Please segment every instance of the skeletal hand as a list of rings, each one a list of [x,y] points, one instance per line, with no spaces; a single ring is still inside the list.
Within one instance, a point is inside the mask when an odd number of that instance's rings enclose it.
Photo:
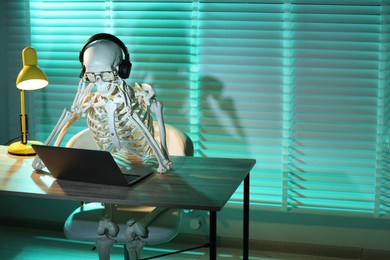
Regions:
[[[41,169],[45,168],[45,166],[41,159],[40,159],[38,155],[36,155],[32,163],[32,166],[34,170],[43,170]]]

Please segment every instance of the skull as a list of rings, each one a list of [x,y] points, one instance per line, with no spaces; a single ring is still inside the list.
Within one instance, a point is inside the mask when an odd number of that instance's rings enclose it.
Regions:
[[[107,40],[99,40],[90,44],[85,51],[83,57],[85,69],[85,73],[90,75],[95,78],[95,82],[98,92],[103,96],[109,96],[115,88],[115,84],[112,83],[117,77],[118,66],[122,61],[122,51],[120,47],[115,43]],[[113,75],[116,75],[112,78],[108,78],[102,75],[106,74],[111,71]]]

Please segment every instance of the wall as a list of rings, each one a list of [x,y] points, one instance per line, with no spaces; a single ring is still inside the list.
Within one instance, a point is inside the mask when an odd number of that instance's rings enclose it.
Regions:
[[[26,9],[20,7],[26,7],[25,1],[0,1],[0,16],[1,20],[0,33],[0,55],[1,59],[0,68],[0,91],[1,89],[0,102],[1,106],[0,113],[1,130],[0,131],[0,144],[6,143],[15,138],[20,137],[20,126],[19,122],[20,106],[20,100],[19,91],[16,87],[15,82],[18,74],[22,67],[22,58],[21,54],[24,47],[28,46],[29,42],[29,33],[26,24],[28,24],[26,17]],[[28,115],[29,99],[29,93],[26,93],[26,105],[27,113]],[[10,17],[15,17],[18,19],[10,19]]]
[[[0,83],[0,89],[2,93],[0,96],[0,104],[4,104],[0,110],[0,119],[3,123],[7,118],[8,98],[7,100],[8,92],[7,84],[3,84],[7,81],[2,80]],[[2,36],[0,39],[0,50],[5,50],[6,39],[5,34],[5,22],[4,1],[0,1],[0,32]],[[7,61],[6,56],[6,52],[2,51],[1,55],[0,70],[0,79],[6,79],[7,75],[5,72]],[[2,123],[2,128],[0,132],[0,144],[4,143],[8,137],[8,130],[6,126]]]

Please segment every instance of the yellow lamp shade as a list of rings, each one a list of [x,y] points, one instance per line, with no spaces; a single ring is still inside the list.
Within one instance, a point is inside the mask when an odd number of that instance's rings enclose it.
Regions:
[[[26,47],[22,52],[23,68],[20,72],[16,80],[16,85],[18,89],[23,90],[34,90],[42,88],[48,86],[48,81],[47,77],[43,71],[37,66],[37,57],[35,49],[30,47]]]

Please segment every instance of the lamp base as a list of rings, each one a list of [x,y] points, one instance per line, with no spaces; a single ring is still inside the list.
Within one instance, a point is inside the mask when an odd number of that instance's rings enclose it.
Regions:
[[[36,155],[36,153],[34,149],[33,149],[31,145],[34,144],[42,144],[41,142],[37,141],[27,141],[27,144],[23,144],[23,143],[19,141],[20,142],[15,142],[10,145],[8,149],[8,153],[13,155],[20,156],[32,156]]]

